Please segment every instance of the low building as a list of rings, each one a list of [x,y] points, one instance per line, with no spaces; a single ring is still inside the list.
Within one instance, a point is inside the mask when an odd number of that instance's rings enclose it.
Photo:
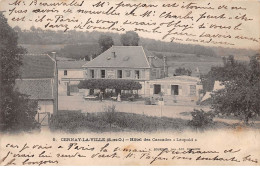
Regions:
[[[146,87],[146,81],[148,81],[165,77],[167,74],[167,67],[165,62],[161,59],[155,56],[150,52],[146,50],[141,46],[112,46],[112,47],[92,60],[86,63],[82,66],[84,69],[84,79],[122,79],[133,80],[137,81],[142,85],[142,89],[138,93],[142,95],[146,95],[145,89]]]
[[[187,76],[171,76],[173,77],[169,77],[147,81],[146,82],[146,96],[155,97],[162,95],[166,98],[171,99],[189,101],[195,101],[199,100],[200,96],[200,90],[202,90],[202,85],[199,78],[195,77]]]
[[[57,93],[57,80],[54,78],[56,77],[55,60],[46,54],[39,54],[41,55],[33,54],[27,54],[23,56],[23,61],[22,59],[23,64],[20,68],[20,78],[16,80],[16,89],[21,93],[29,96],[29,99],[36,100],[38,103],[38,114],[57,114],[57,98],[58,100]]]
[[[85,63],[86,65],[86,61],[69,61],[63,60],[65,61],[57,61],[58,69],[58,87],[59,95],[68,95],[79,92],[78,85],[81,80],[84,80],[84,72],[82,67]]]

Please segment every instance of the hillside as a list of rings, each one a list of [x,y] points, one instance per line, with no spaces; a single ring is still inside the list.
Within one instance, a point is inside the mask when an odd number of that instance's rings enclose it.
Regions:
[[[98,40],[101,34],[105,34],[112,37],[115,45],[121,45],[120,38],[120,34],[113,33],[93,32],[86,32],[70,31],[65,33],[60,31],[55,32],[55,31],[37,29],[28,31],[22,31],[16,28],[18,34],[19,40],[19,44],[27,49],[29,53],[49,53],[53,51],[57,52],[58,56],[76,59],[76,60],[83,59],[89,60],[91,56],[95,57],[100,53],[100,49],[98,44]],[[141,38],[139,44],[161,58],[164,56],[167,56],[170,74],[172,74],[175,69],[179,67],[183,67],[188,68],[195,71],[198,67],[201,73],[206,73],[210,70],[211,66],[217,66],[222,65],[222,61],[221,56],[235,55],[235,57],[239,57],[243,59],[247,59],[247,57],[252,55],[257,52],[253,50],[240,49],[236,49],[219,47],[209,47],[197,45],[187,44],[183,44],[172,42],[164,42],[151,39]]]

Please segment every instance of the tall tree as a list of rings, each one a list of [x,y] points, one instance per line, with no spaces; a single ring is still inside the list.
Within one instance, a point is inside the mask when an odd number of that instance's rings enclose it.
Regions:
[[[217,112],[228,115],[232,114],[243,117],[245,123],[248,124],[249,119],[257,115],[260,115],[260,98],[259,100],[260,94],[260,65],[257,59],[257,55],[251,57],[250,63],[248,65],[239,63],[234,60],[229,61],[222,69],[219,73],[221,77],[225,88],[217,91],[213,94],[212,99],[212,106]]]
[[[138,46],[140,38],[138,34],[136,32],[132,31],[129,31],[125,33],[126,34],[121,35],[120,42],[121,40],[122,45],[127,46]]]
[[[19,68],[22,64],[22,56],[17,54],[22,54],[26,52],[23,48],[19,47],[17,41],[18,37],[16,32],[8,25],[7,20],[1,12],[0,14],[0,82],[0,128],[2,130],[27,130],[33,128],[35,121],[34,117],[36,113],[35,114],[35,109],[37,106],[35,102],[31,102],[26,96],[19,93],[15,91],[15,81],[19,76]]]
[[[180,67],[175,70],[175,75],[178,76],[184,75],[191,76],[192,72],[191,69],[188,69]]]
[[[99,38],[98,42],[102,52],[106,51],[108,49],[114,45],[114,42],[111,36],[105,35],[101,35]]]

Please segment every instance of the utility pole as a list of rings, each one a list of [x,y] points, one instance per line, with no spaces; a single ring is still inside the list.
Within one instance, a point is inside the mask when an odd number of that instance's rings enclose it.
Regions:
[[[57,63],[56,52],[52,52],[53,59],[55,60],[55,70],[54,83],[56,88],[55,89],[55,98],[56,96],[55,100],[56,99],[55,107],[56,105],[55,110],[55,115],[58,115],[58,72]]]

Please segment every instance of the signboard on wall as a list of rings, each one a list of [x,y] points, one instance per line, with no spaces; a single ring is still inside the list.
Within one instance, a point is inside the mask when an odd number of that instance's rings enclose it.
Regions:
[[[115,70],[107,70],[107,78],[114,79],[115,77]]]

